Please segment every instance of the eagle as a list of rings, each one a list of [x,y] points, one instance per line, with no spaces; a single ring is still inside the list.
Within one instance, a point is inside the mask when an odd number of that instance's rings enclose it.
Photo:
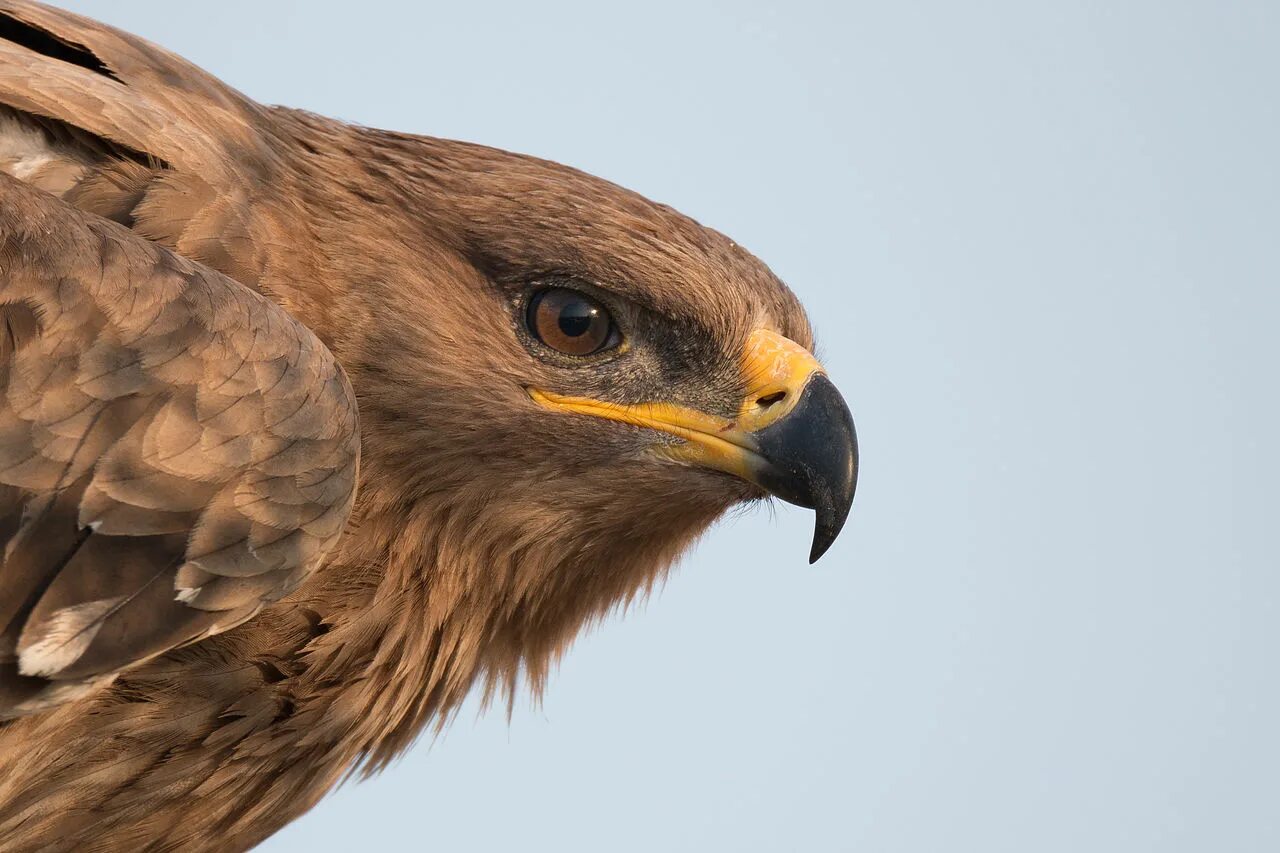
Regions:
[[[562,165],[472,144],[373,129],[254,101],[169,52],[110,26],[32,2],[0,0],[0,780],[0,851],[228,851],[248,849],[306,811],[346,776],[377,772],[427,730],[443,728],[469,692],[509,697],[520,683],[537,689],[580,627],[647,589],[712,522],[736,504],[774,497],[815,510],[811,562],[833,543],[853,503],[858,455],[851,412],[813,353],[812,327],[796,297],[761,261],[720,233],[622,188]]]

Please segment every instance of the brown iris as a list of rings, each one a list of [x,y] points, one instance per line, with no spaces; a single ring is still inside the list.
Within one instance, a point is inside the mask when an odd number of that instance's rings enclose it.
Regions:
[[[566,288],[547,288],[536,293],[530,302],[527,317],[527,325],[533,335],[546,345],[562,353],[577,356],[590,355],[603,349],[615,342],[616,334],[610,315],[600,303],[585,294]]]

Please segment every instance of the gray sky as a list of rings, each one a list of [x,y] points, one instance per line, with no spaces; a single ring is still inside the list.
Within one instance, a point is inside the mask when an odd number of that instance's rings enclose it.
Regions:
[[[261,850],[616,851],[1272,851],[1280,849],[1280,696],[1276,511],[1280,289],[1280,5],[1274,2],[668,3],[423,3],[83,2],[65,4],[176,49],[253,97],[401,130],[477,141],[570,163],[669,203],[742,242],[791,284],[815,318],[823,356],[856,415],[864,460],[858,499],[845,534],[819,565],[806,567],[810,514],[786,506],[720,524],[649,603],[582,636],[538,709],[465,714],[440,742],[424,743],[375,781],[343,788]]]

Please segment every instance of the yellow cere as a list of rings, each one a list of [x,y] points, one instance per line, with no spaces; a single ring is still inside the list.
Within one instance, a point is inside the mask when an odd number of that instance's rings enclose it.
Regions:
[[[743,355],[742,368],[747,381],[747,389],[736,426],[746,432],[758,431],[779,419],[793,409],[810,377],[816,373],[824,373],[822,366],[810,352],[792,340],[768,329],[758,329],[750,335]],[[778,394],[786,395],[774,405],[761,405],[761,401]]]

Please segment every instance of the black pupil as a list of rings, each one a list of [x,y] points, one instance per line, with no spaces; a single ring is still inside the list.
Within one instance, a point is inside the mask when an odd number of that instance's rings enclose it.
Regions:
[[[574,300],[565,305],[561,310],[558,317],[558,324],[561,332],[568,337],[574,338],[579,337],[587,333],[598,314],[598,309],[583,300]]]

